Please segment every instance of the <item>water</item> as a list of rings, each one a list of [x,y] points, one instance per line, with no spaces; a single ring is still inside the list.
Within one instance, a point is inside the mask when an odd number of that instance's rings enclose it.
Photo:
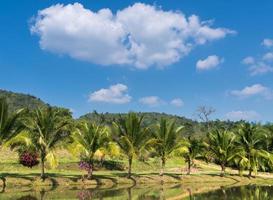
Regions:
[[[79,188],[63,188],[59,187],[55,188],[36,188],[35,190],[26,188],[17,188],[7,189],[0,194],[0,200],[46,200],[48,199],[53,200],[69,199],[67,200],[105,200],[109,199],[114,200],[178,200],[182,199],[189,200],[221,200],[221,199],[225,200],[229,199],[234,200],[273,200],[273,186],[251,186],[223,187],[210,185],[205,187],[197,184],[193,186],[169,185],[167,186],[158,185],[148,186],[138,186],[131,188],[130,187],[104,188],[87,189]]]

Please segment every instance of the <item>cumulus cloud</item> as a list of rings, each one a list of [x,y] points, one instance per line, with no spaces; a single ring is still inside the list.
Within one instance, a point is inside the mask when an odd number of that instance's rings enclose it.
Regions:
[[[268,61],[273,61],[273,53],[271,52],[266,53],[263,57],[263,60]]]
[[[262,45],[266,47],[273,47],[273,39],[269,39],[267,38],[262,41]]]
[[[247,65],[252,64],[256,63],[255,62],[255,59],[253,57],[249,56],[245,58],[242,60],[242,63]]]
[[[242,63],[248,66],[248,69],[250,73],[250,75],[254,76],[257,75],[267,74],[268,73],[273,72],[273,67],[272,67],[270,62],[273,61],[273,53],[269,52],[265,54],[264,54],[262,58],[256,59],[250,56],[247,57],[242,60]]]
[[[206,59],[202,60],[198,60],[196,64],[196,68],[199,70],[208,70],[216,67],[220,64],[224,62],[224,59],[223,58],[219,58],[219,57],[215,55],[210,55],[212,56],[208,56]]]
[[[249,67],[250,75],[254,76],[257,75],[266,74],[272,72],[273,72],[273,67],[272,67],[268,64],[263,62],[260,62],[256,63],[252,65]]]
[[[139,99],[139,102],[142,104],[150,106],[158,106],[163,103],[163,99],[162,101],[158,96],[146,96],[148,97],[143,97]]]
[[[245,111],[237,110],[239,111],[234,111],[228,112],[225,116],[225,118],[233,121],[247,120],[248,121],[257,120],[261,117],[260,116],[256,111]]]
[[[170,104],[176,107],[182,107],[184,104],[183,100],[179,98],[174,98],[176,99],[171,100]]]
[[[104,88],[94,92],[90,94],[89,99],[89,101],[96,102],[112,103],[117,104],[122,104],[129,103],[131,100],[132,99],[127,92],[128,92],[128,88],[126,85],[122,84],[118,83],[120,84],[112,85],[106,89]]]
[[[273,97],[273,91],[271,89],[260,84],[253,84],[255,85],[245,87],[241,90],[234,90],[229,93],[232,95],[241,98],[246,98],[256,96],[261,96],[267,99],[272,99]]]
[[[133,66],[137,68],[144,69],[148,68],[152,66],[163,67],[169,65],[178,61],[189,53],[195,46],[226,37],[229,34],[233,34],[236,32],[225,28],[211,28],[212,23],[200,20],[198,16],[194,15],[187,17],[182,13],[177,11],[165,11],[155,6],[139,3],[133,5],[114,13],[108,8],[102,9],[96,12],[85,8],[79,3],[64,5],[60,3],[39,11],[34,21],[31,26],[31,33],[39,36],[41,49],[54,53],[68,55],[73,58],[90,62],[102,65],[120,65]]]

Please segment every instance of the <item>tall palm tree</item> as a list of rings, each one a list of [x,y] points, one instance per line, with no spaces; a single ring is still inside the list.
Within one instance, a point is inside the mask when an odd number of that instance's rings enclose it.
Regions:
[[[221,168],[221,176],[223,176],[225,172],[226,164],[230,161],[235,157],[236,153],[236,149],[234,144],[236,137],[234,133],[226,130],[220,129],[215,129],[208,134],[208,142],[207,147],[215,161],[220,164]]]
[[[167,158],[170,154],[179,148],[183,145],[182,141],[178,141],[180,134],[181,130],[185,127],[181,126],[177,127],[175,121],[170,122],[169,123],[167,119],[161,118],[160,122],[158,123],[152,131],[152,134],[154,138],[149,142],[155,149],[155,151],[160,158],[161,160],[161,165],[160,176],[164,176],[164,170]]]
[[[107,127],[106,127],[102,125],[96,125],[95,123],[81,122],[77,127],[75,131],[72,134],[73,143],[70,147],[73,151],[74,152],[80,153],[85,162],[89,165],[88,168],[88,173],[87,178],[90,179],[92,178],[94,159],[94,157],[95,153],[99,151],[104,152],[108,150],[108,149],[112,147],[111,142],[111,138],[108,131]]]
[[[251,177],[253,172],[256,174],[259,168],[262,168],[265,160],[271,162],[272,162],[272,157],[269,152],[268,152],[263,148],[265,143],[267,139],[267,135],[262,128],[256,125],[248,123],[243,123],[239,125],[238,132],[238,136],[237,145],[240,146],[243,152],[241,155],[240,163],[240,167],[249,169],[249,177]]]
[[[24,122],[25,130],[22,134],[20,134],[16,137],[14,139],[11,143],[19,145],[25,145],[30,147],[36,151],[39,155],[40,162],[41,166],[41,177],[43,181],[45,178],[45,162],[48,161],[53,168],[57,165],[57,159],[55,155],[54,151],[58,145],[65,141],[65,137],[67,139],[70,132],[69,128],[70,124],[71,116],[68,112],[64,112],[64,110],[56,108],[49,107],[42,109],[37,109],[30,113],[30,115],[26,118]]]
[[[20,120],[20,118],[24,112],[24,109],[21,109],[11,114],[9,112],[9,108],[5,98],[0,98],[0,145],[10,140],[10,139],[14,137],[23,130],[23,125]]]
[[[187,174],[190,175],[191,173],[191,168],[194,164],[194,160],[199,157],[202,157],[201,154],[205,147],[202,141],[196,138],[189,136],[186,142],[187,142],[187,145],[184,146],[182,152],[182,154],[188,166],[188,169]]]
[[[131,176],[131,170],[132,166],[133,158],[137,156],[140,156],[141,154],[145,149],[147,145],[147,142],[150,137],[149,130],[149,128],[143,126],[143,115],[139,117],[138,117],[136,113],[130,112],[123,119],[120,115],[118,122],[113,122],[113,132],[114,140],[116,141],[120,148],[128,158],[128,178],[132,177]]]

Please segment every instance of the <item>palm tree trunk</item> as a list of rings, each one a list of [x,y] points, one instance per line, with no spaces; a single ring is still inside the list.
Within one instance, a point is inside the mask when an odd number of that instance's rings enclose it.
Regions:
[[[225,167],[226,169],[225,164],[221,164],[221,175],[219,176],[223,177],[225,173]]]
[[[160,176],[163,176],[164,175],[164,171],[166,160],[163,156],[161,159],[161,165]]]
[[[45,158],[41,158],[41,178],[44,182],[45,178]]]
[[[187,174],[190,175],[191,173],[191,159],[188,159],[188,170]]]
[[[87,177],[88,180],[92,179],[93,171],[94,163],[93,165],[93,160],[92,158],[89,162],[89,165]]]
[[[252,175],[252,169],[249,169],[249,172],[248,177],[250,178]]]
[[[131,178],[131,172],[132,162],[132,158],[133,157],[129,156],[128,161],[128,178]]]

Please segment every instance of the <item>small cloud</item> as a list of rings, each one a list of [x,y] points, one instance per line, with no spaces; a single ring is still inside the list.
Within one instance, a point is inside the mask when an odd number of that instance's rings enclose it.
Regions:
[[[266,74],[272,72],[273,72],[273,67],[267,62],[272,61],[273,61],[273,53],[269,52],[262,57],[263,58],[257,59],[259,61],[256,61],[253,57],[249,56],[245,58],[242,60],[242,64],[248,65],[248,69],[250,73],[251,76]]]
[[[152,107],[157,106],[163,103],[163,101],[157,96],[148,96],[146,97],[140,98],[139,101],[140,103],[145,105],[152,106]]]
[[[229,93],[232,95],[241,98],[246,98],[256,96],[261,96],[265,98],[266,99],[272,99],[273,97],[273,91],[270,89],[260,84],[253,84],[255,85],[245,87],[241,90],[234,90]]]
[[[178,98],[174,98],[176,99],[171,100],[170,104],[176,107],[182,107],[184,105],[184,101],[183,103],[182,99]]]
[[[247,65],[254,64],[255,63],[255,59],[253,57],[249,56],[247,57],[242,60],[242,63]]]
[[[208,56],[206,59],[202,60],[198,60],[196,64],[196,68],[199,70],[208,70],[216,67],[220,64],[224,62],[224,59],[223,58],[219,58],[219,57],[215,55],[210,55],[212,56]]]
[[[120,84],[112,85],[106,89],[104,88],[94,92],[90,94],[89,99],[89,101],[94,102],[100,102],[118,104],[123,104],[128,103],[131,101],[132,97],[127,93],[128,89],[128,88],[126,85],[122,84],[118,83]]]
[[[267,38],[262,41],[262,45],[266,47],[273,47],[273,39],[269,39]]]
[[[225,118],[233,121],[247,120],[248,121],[257,120],[261,117],[260,116],[256,111],[245,111],[237,110],[239,111],[234,111],[228,112],[225,116]]]
[[[263,57],[263,60],[268,61],[273,61],[273,53],[271,52],[266,53]]]
[[[250,75],[254,76],[257,75],[266,74],[272,72],[273,72],[273,67],[272,67],[269,65],[263,62],[259,62],[259,63],[254,64],[249,67]]]

